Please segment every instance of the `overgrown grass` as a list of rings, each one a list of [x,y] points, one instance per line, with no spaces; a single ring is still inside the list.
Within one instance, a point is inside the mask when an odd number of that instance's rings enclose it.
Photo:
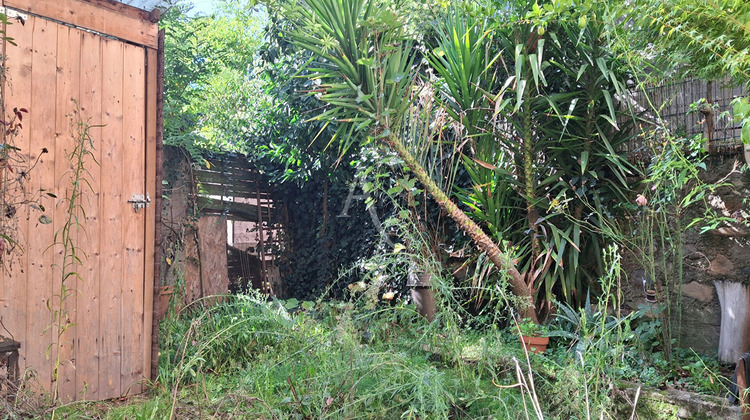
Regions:
[[[546,355],[524,354],[514,325],[501,329],[502,313],[495,318],[496,323],[472,330],[468,315],[457,309],[448,284],[437,275],[433,284],[442,306],[434,322],[428,323],[406,299],[398,302],[379,299],[382,282],[372,281],[351,288],[350,300],[308,302],[271,300],[260,294],[228,296],[212,307],[200,301],[178,311],[173,307],[161,326],[159,373],[148,398],[92,404],[77,403],[56,409],[59,415],[74,418],[142,419],[207,418],[312,419],[383,419],[580,418],[624,418],[634,409],[618,397],[625,380],[653,386],[674,386],[721,395],[725,385],[716,373],[719,366],[712,360],[687,352],[669,362],[662,356],[660,317],[649,317],[643,310],[624,316],[615,310],[619,268],[615,250],[610,250],[610,274],[601,280],[603,297],[579,310],[560,304],[556,321],[546,327],[554,339]]]
[[[597,311],[595,304],[568,316],[575,323],[549,325],[551,331],[567,331],[572,334],[558,334],[545,355],[525,355],[514,330],[489,327],[481,331],[457,327],[450,309],[441,311],[434,323],[427,323],[411,304],[381,302],[374,307],[366,298],[328,302],[269,301],[264,295],[227,296],[221,304],[208,308],[196,304],[166,318],[161,331],[160,374],[148,395],[96,403],[78,403],[56,408],[60,417],[87,419],[203,419],[226,418],[279,419],[356,419],[609,418],[629,417],[632,407],[618,399],[622,379],[662,386],[667,384],[721,393],[715,362],[691,353],[678,356],[684,366],[664,365],[648,355],[659,354],[659,348],[648,343],[661,335],[649,333],[656,322],[636,313],[622,320]],[[49,417],[50,410],[38,409],[32,417]]]
[[[505,345],[500,335],[475,337],[460,334],[439,323],[427,324],[409,305],[379,306],[374,309],[363,309],[354,302],[318,303],[308,310],[291,314],[280,301],[267,302],[259,296],[237,296],[210,310],[184,314],[166,324],[162,335],[165,339],[160,367],[159,388],[171,394],[177,416],[181,417],[188,408],[180,402],[198,399],[203,400],[202,410],[216,410],[250,418],[468,418],[490,417],[517,412],[523,405],[521,393],[513,389],[500,390],[495,384],[507,384],[514,376],[504,377],[513,362],[506,351],[498,351]]]

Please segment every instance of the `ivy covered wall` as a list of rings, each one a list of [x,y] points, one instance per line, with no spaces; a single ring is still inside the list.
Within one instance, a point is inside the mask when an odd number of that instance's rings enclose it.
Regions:
[[[307,299],[321,295],[329,286],[332,294],[337,295],[346,284],[355,281],[357,273],[342,274],[354,266],[356,262],[371,255],[380,241],[380,235],[374,224],[363,199],[351,199],[348,209],[344,212],[350,188],[345,180],[333,181],[322,177],[317,179],[311,179],[301,186],[289,184],[280,187],[281,197],[287,208],[288,214],[288,222],[286,228],[288,247],[280,262],[283,292],[283,296]],[[361,190],[356,189],[355,195],[361,194]]]

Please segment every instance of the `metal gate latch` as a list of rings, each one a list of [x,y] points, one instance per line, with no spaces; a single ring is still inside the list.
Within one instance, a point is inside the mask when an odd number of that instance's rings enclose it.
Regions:
[[[135,211],[137,214],[139,209],[144,209],[142,208],[148,207],[151,201],[150,197],[148,193],[146,193],[145,196],[142,194],[133,194],[131,199],[127,201],[132,204]]]

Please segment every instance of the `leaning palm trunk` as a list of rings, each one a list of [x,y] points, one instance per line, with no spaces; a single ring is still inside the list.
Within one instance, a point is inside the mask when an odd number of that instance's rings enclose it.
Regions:
[[[448,198],[447,194],[437,185],[395,134],[402,118],[412,104],[414,81],[417,73],[414,61],[414,48],[404,31],[405,26],[383,3],[376,0],[300,0],[299,4],[288,6],[284,13],[298,25],[291,35],[297,45],[313,53],[318,60],[312,62],[310,80],[320,80],[321,85],[313,91],[330,106],[314,119],[336,123],[338,130],[331,141],[338,139],[340,153],[344,153],[349,147],[369,137],[374,138],[397,153],[440,206],[490,259],[499,270],[506,273],[513,294],[523,301],[517,309],[522,317],[536,320],[531,289],[508,256],[504,254],[488,235]]]
[[[430,195],[445,212],[454,220],[461,231],[467,234],[481,251],[485,252],[494,265],[500,270],[505,272],[513,294],[523,300],[517,309],[521,318],[529,318],[536,323],[537,321],[532,292],[526,283],[524,276],[517,269],[510,258],[502,252],[492,239],[454,203],[450,200],[446,193],[440,188],[417,161],[404,144],[395,135],[390,135],[382,141],[398,155],[411,170]]]

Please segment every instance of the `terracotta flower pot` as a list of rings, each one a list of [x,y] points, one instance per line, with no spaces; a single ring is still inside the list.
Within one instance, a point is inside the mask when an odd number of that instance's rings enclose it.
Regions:
[[[549,342],[549,337],[543,337],[529,336],[521,335],[521,343],[523,344],[527,351],[530,351],[534,353],[540,354],[545,352]]]

